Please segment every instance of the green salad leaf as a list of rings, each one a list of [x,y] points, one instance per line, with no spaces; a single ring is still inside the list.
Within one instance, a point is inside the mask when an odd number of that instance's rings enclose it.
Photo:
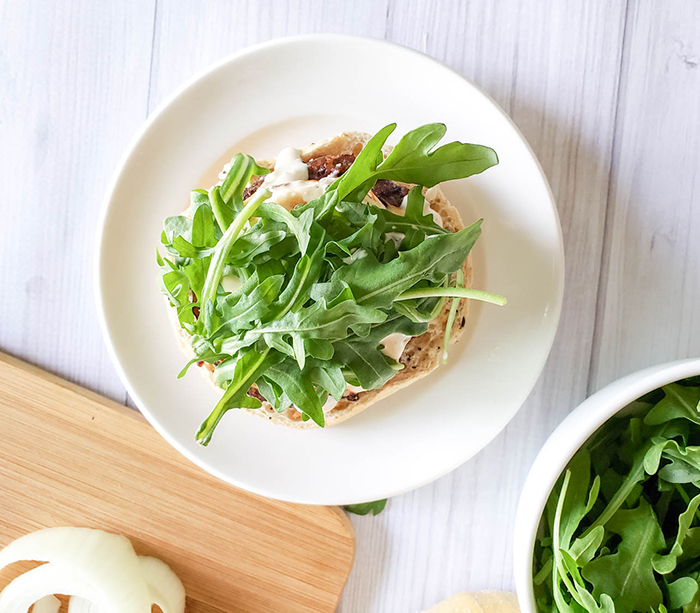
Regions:
[[[188,333],[194,357],[179,375],[183,375],[192,363],[205,362],[214,366],[214,380],[224,391],[221,399],[195,436],[205,446],[225,413],[232,408],[261,408],[261,397],[279,412],[295,407],[300,419],[325,425],[324,404],[350,394],[349,384],[368,390],[381,388],[405,366],[384,353],[383,340],[393,333],[411,337],[422,335],[450,298],[449,337],[459,300],[466,298],[504,304],[502,297],[462,287],[461,269],[481,231],[481,220],[455,233],[441,227],[425,209],[424,188],[479,173],[498,163],[496,153],[487,147],[456,142],[438,146],[447,129],[441,124],[429,124],[407,133],[386,157],[382,151],[396,126],[392,124],[379,131],[365,146],[349,168],[315,200],[289,210],[271,198],[272,182],[257,182],[270,171],[258,165],[252,157],[239,153],[232,158],[223,182],[207,191],[193,190],[188,214],[166,218],[161,238],[163,254],[157,254],[161,289],[176,312],[180,326]],[[379,179],[415,184],[407,196],[405,209],[388,210],[364,200]]]
[[[697,415],[700,393],[695,381],[688,380],[665,386],[659,391],[646,396],[609,421],[576,453],[550,495],[535,544],[533,581],[538,611],[641,613],[650,611],[688,613],[700,610],[700,427]]]
[[[604,527],[612,533],[620,536],[620,542],[615,553],[599,556],[590,561],[583,569],[583,577],[594,585],[593,596],[599,599],[602,594],[607,594],[615,604],[615,610],[620,613],[630,613],[658,608],[662,604],[663,596],[655,577],[652,559],[665,545],[664,536],[652,506],[643,498],[637,507],[626,510],[619,510]]]
[[[350,513],[360,515],[369,515],[367,514],[377,515],[385,509],[387,503],[387,499],[384,499],[376,501],[351,505],[347,505],[343,508]]]

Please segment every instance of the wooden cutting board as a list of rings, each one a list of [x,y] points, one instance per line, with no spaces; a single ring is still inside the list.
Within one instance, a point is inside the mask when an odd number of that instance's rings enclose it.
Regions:
[[[334,611],[353,564],[355,545],[351,524],[339,508],[296,505],[265,499],[234,488],[205,473],[172,449],[138,413],[0,352],[0,547],[28,532],[52,526],[81,526],[99,528],[128,536],[139,554],[157,556],[169,564],[182,579],[188,595],[188,613],[275,612]],[[0,589],[18,571],[0,574]]]

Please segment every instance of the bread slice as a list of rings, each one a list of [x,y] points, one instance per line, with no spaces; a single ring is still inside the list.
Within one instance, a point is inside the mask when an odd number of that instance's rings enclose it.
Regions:
[[[444,307],[437,317],[429,323],[427,331],[423,335],[409,339],[399,360],[404,367],[380,389],[349,392],[325,415],[326,426],[335,425],[363,411],[375,403],[427,375],[438,367],[442,356],[444,335],[451,301],[447,300]],[[312,144],[301,151],[301,158],[305,163],[322,156],[357,155],[371,136],[360,132],[345,132],[335,136]],[[443,226],[453,232],[463,229],[464,225],[457,209],[451,205],[438,186],[424,191],[425,198],[431,209],[440,215]],[[300,412],[292,407],[279,414],[267,403],[263,402],[262,408],[245,410],[276,423],[294,428],[305,429],[318,427],[312,420],[302,421]],[[455,343],[463,334],[468,313],[468,301],[464,299],[460,301],[449,342]],[[182,349],[188,356],[194,357],[187,332],[181,328],[174,308],[168,304],[171,321]],[[465,262],[463,267],[465,286],[470,288],[472,279],[471,255]],[[200,366],[203,373],[215,385],[213,376],[214,366],[201,361]],[[258,165],[274,170],[275,160],[258,160]],[[392,150],[387,146],[384,151],[385,157]],[[377,204],[383,206],[378,200],[374,199]],[[183,213],[188,216],[189,210]]]

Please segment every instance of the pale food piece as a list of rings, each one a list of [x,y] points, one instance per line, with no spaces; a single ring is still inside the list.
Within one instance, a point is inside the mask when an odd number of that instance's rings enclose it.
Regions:
[[[445,329],[451,302],[447,300],[445,306],[437,317],[430,322],[427,332],[417,337],[405,337],[399,334],[393,334],[383,340],[383,353],[405,366],[380,389],[367,390],[349,385],[345,396],[338,402],[330,396],[323,406],[326,426],[335,425],[357,414],[377,402],[435,370],[441,362]],[[348,154],[357,155],[369,139],[369,135],[361,132],[345,132],[315,143],[303,149],[284,148],[274,160],[257,160],[257,164],[272,171],[263,177],[263,184],[273,192],[269,199],[290,210],[294,207],[318,197],[335,181],[335,177],[325,177],[317,181],[309,181],[307,163],[315,158],[327,155],[334,156]],[[454,232],[462,229],[464,225],[457,209],[451,205],[438,186],[425,190],[424,214],[431,214],[437,224]],[[305,422],[301,420],[301,414],[294,406],[281,413],[275,412],[266,401],[260,409],[242,409],[250,413],[288,427],[303,429],[318,427],[310,420]],[[455,343],[463,334],[469,307],[467,300],[460,300],[455,320],[449,343]],[[174,309],[168,304],[169,317],[183,351],[190,357],[194,357],[187,332],[181,328]],[[471,287],[472,271],[470,255],[463,264],[464,287]],[[223,277],[222,284],[226,291],[235,291],[241,284],[231,277]],[[213,374],[214,366],[204,363],[202,373],[216,386]],[[358,249],[345,260],[346,265],[366,255],[363,249]],[[373,205],[386,208],[370,191],[365,200]],[[402,205],[393,209],[396,214],[405,213],[406,198]],[[400,243],[404,236],[394,232],[389,239]],[[219,184],[223,183],[228,170],[226,166],[219,176]],[[387,146],[383,152],[385,156],[392,150]],[[191,209],[182,214],[191,218]]]
[[[61,603],[54,595],[50,595],[43,598],[35,603],[32,609],[32,613],[58,613],[60,609]]]
[[[491,591],[473,592],[474,593],[461,592],[456,594],[444,601],[435,605],[423,613],[519,613],[520,611],[516,595],[510,592]]]
[[[20,575],[8,584],[0,594],[0,612],[5,613],[27,613],[32,605],[34,613],[56,613],[58,609],[55,593],[70,596],[69,613],[150,613],[154,602],[165,613],[185,613],[185,589],[173,571],[163,562],[154,558],[137,556],[129,540],[125,536],[84,528],[50,528],[25,535],[6,546],[0,553],[0,569],[19,561],[35,561],[45,563]]]

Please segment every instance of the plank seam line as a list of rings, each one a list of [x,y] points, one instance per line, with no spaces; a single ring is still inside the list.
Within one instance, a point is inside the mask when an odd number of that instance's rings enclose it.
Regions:
[[[600,325],[603,315],[605,300],[605,287],[608,277],[608,271],[604,268],[607,261],[609,265],[609,253],[610,227],[612,220],[611,202],[613,198],[613,188],[615,183],[616,159],[615,155],[618,144],[618,132],[620,124],[621,91],[624,85],[623,79],[627,71],[627,46],[629,42],[628,32],[630,28],[630,0],[626,0],[624,14],[624,20],[620,53],[620,62],[615,94],[615,109],[613,119],[613,136],[611,145],[604,219],[602,241],[596,298],[592,344],[589,360],[587,392],[587,396],[594,392],[592,387],[594,375],[594,368],[596,371],[601,342],[601,334]]]
[[[151,101],[152,85],[154,65],[156,34],[158,11],[158,0],[154,0],[153,21],[150,56],[149,65],[148,84],[146,102],[146,110],[145,117],[147,118],[150,113]],[[130,409],[129,403],[130,397],[128,392],[125,388],[122,404]]]
[[[154,66],[155,50],[157,26],[158,14],[158,0],[154,0],[153,23],[150,60],[149,67],[148,89],[147,96],[146,118],[150,114],[151,102],[152,85]]]

